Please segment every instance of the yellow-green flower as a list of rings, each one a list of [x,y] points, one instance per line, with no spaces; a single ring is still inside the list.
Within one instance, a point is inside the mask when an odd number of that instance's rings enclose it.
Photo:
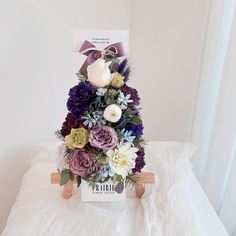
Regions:
[[[124,84],[124,77],[120,74],[116,72],[116,73],[113,74],[113,78],[111,82],[111,86],[118,89],[119,88],[123,86]]]
[[[69,149],[78,148],[82,148],[87,144],[89,140],[88,135],[88,130],[84,128],[78,128],[76,129],[72,128],[70,134],[65,137],[65,141],[67,146]]]

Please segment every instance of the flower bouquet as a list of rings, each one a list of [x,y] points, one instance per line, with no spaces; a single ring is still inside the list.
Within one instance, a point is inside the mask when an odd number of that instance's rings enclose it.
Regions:
[[[56,132],[59,139],[63,141],[58,148],[57,163],[57,167],[60,174],[60,185],[64,185],[71,180],[76,181],[79,188],[82,179],[87,181],[89,185],[93,186],[97,183],[103,183],[107,181],[113,181],[116,185],[117,191],[122,191],[124,186],[137,183],[137,177],[136,173],[141,171],[145,164],[144,153],[143,125],[140,115],[140,99],[137,90],[127,85],[130,73],[130,69],[128,61],[121,52],[122,43],[117,43],[104,50],[100,51],[92,47],[83,50],[84,45],[81,48],[81,52],[88,56],[87,59],[77,75],[79,82],[75,86],[70,89],[67,103],[67,107],[69,112],[66,117],[61,129]],[[94,59],[91,61],[91,53]],[[119,59],[121,55],[123,59]],[[88,43],[86,40],[84,44]]]

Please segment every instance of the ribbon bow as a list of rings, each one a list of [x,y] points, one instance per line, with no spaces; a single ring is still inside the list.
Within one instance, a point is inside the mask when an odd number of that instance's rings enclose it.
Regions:
[[[124,56],[125,54],[122,43],[120,42],[112,44],[106,47],[102,50],[98,49],[90,42],[86,40],[85,40],[80,49],[79,52],[87,56],[86,60],[85,61],[80,69],[80,71],[84,76],[87,72],[87,66],[91,64],[99,58],[102,58],[107,61]]]

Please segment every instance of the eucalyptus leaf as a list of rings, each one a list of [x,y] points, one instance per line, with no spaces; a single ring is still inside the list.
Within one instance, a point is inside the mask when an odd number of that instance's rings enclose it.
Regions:
[[[81,177],[79,176],[75,177],[77,178],[77,186],[79,189],[79,187],[81,183]]]
[[[98,162],[102,164],[106,164],[107,163],[106,156],[101,156],[97,158]]]
[[[134,112],[132,110],[128,109],[127,109],[123,111],[123,115],[126,117],[130,118],[133,117]]]
[[[62,186],[66,184],[71,178],[70,171],[68,170],[65,170],[61,171],[60,186]]]
[[[74,174],[72,172],[68,173],[70,174],[70,180],[72,180],[73,182],[74,178]]]
[[[142,123],[142,122],[141,118],[137,116],[133,116],[131,120],[130,119],[130,123],[137,125]]]
[[[116,173],[113,177],[113,181],[118,182],[120,182],[122,180],[122,176],[117,174]]]

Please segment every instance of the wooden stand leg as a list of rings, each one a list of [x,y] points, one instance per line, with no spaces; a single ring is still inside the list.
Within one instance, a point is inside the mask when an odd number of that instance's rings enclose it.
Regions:
[[[73,186],[73,181],[69,180],[65,185],[63,191],[63,197],[64,199],[68,199],[72,196]]]
[[[143,195],[145,191],[145,189],[144,184],[135,184],[136,197],[139,198],[141,198]]]
[[[136,175],[138,178],[139,179],[137,184],[135,184],[136,197],[139,198],[141,198],[143,195],[145,191],[145,184],[153,184],[155,181],[155,177],[154,173],[148,172],[143,172],[139,173],[136,173]]]

